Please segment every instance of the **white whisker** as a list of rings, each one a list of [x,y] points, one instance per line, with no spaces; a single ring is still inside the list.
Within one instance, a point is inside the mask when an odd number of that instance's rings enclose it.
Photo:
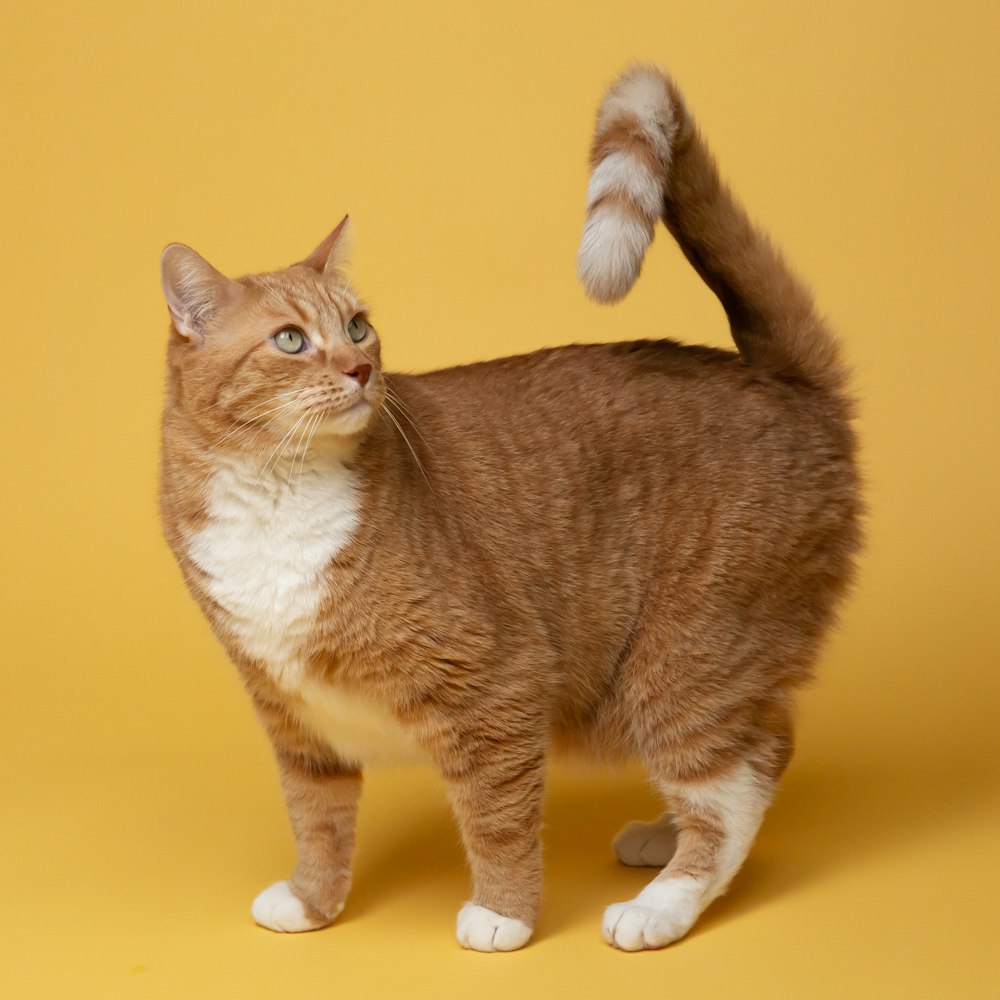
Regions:
[[[404,402],[397,396],[393,390],[386,386],[387,395],[386,399],[399,409],[399,416],[405,418],[433,458],[434,453],[426,439],[416,424],[411,412]]]
[[[247,411],[239,415],[234,425],[209,446],[214,449],[234,435],[248,429],[263,417],[271,415],[271,418],[253,432],[253,436],[257,436],[269,427],[282,412],[293,409],[300,405],[308,405],[318,396],[322,396],[322,390],[314,388],[302,388],[279,393],[255,404]],[[273,406],[279,400],[289,396],[293,397]]]
[[[251,414],[256,410],[270,406],[279,400],[288,397],[298,397],[312,391],[308,389],[289,389],[284,392],[278,392],[266,399],[262,399],[259,403],[254,403],[246,413]],[[234,406],[234,401],[230,399],[223,400],[219,399],[212,404],[213,410],[221,406]]]
[[[309,411],[307,420],[298,438],[295,446],[293,450],[286,480],[286,485],[291,486],[291,481],[294,474],[296,462],[299,463],[300,471],[298,481],[301,482],[301,472],[305,459],[307,450],[304,446],[307,440],[310,431],[315,422],[316,416],[313,411]]]
[[[210,447],[216,448],[229,438],[238,433],[256,426],[257,430],[252,433],[257,434],[273,424],[278,415],[287,410],[292,410],[302,402],[298,399],[293,399],[273,408],[254,415],[241,415],[233,427],[214,442]],[[274,414],[271,418],[260,425],[255,424],[258,420],[270,414]]]
[[[299,426],[306,418],[309,414],[309,411],[305,411],[300,416],[296,422],[271,453],[254,483],[255,486],[259,485],[264,476],[276,467],[281,460],[286,446]]]
[[[300,460],[297,485],[301,486],[301,481],[304,470],[305,461],[314,435],[325,415],[323,411],[319,411],[315,416],[308,430],[308,438]]]
[[[280,399],[287,397],[306,393],[314,390],[307,388],[296,388],[277,393],[262,402],[255,404],[253,408],[275,402]],[[218,400],[213,406],[231,405],[232,400]]]
[[[430,487],[431,484],[425,469],[420,459],[402,428],[396,417],[393,413],[387,399],[382,409],[393,423],[406,444],[416,463],[423,477]]]

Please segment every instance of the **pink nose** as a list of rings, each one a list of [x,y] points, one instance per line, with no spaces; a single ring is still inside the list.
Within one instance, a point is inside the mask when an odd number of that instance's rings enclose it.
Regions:
[[[344,372],[347,376],[358,380],[362,386],[366,385],[370,377],[372,366],[366,363],[355,365],[351,370]]]

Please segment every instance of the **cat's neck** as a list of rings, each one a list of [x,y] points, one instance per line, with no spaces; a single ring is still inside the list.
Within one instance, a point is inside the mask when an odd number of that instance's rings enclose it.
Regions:
[[[199,466],[206,472],[217,466],[255,468],[262,481],[271,477],[272,470],[286,479],[291,468],[327,469],[337,466],[351,466],[360,448],[377,448],[381,429],[378,421],[373,420],[367,429],[351,435],[335,434],[320,427],[309,428],[308,423],[293,426],[284,436],[281,431],[263,439],[260,429],[248,424],[245,428],[205,425],[191,414],[176,398],[165,410],[162,431],[162,443],[165,454],[174,456],[186,464]]]
[[[306,450],[274,451],[277,443],[255,450],[211,443],[182,412],[165,413],[161,478],[161,499],[168,539],[177,550],[186,549],[186,540],[219,510],[220,493],[238,497],[247,510],[258,510],[262,515],[278,506],[292,505],[304,491],[321,498],[346,490],[352,496],[363,490],[369,514],[377,508],[385,513],[384,497],[391,496],[390,511],[400,506],[412,511],[421,509],[425,482],[410,451],[383,421],[375,421],[366,435],[351,439],[315,435]]]
[[[306,480],[322,477],[349,475],[360,444],[358,440],[330,436],[315,439],[306,447],[250,451],[212,449],[208,456],[213,473],[240,481],[265,493],[294,492]]]

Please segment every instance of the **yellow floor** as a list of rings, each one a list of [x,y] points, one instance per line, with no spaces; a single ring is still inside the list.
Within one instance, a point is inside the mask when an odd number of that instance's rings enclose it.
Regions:
[[[35,1000],[342,997],[539,998],[1000,999],[1000,632],[998,233],[1000,229],[1000,4],[966,0],[846,0],[833,4],[564,0],[404,0],[172,3],[55,0],[4,11],[0,95],[3,112],[0,393],[0,998]],[[658,954],[616,954],[599,937],[603,906],[633,895],[647,875],[615,864],[609,842],[621,823],[657,812],[641,776],[554,766],[547,814],[545,906],[535,943],[513,956],[463,953],[453,939],[453,920],[467,890],[464,863],[437,778],[424,770],[372,774],[363,801],[354,893],[337,927],[306,936],[280,937],[253,926],[248,905],[260,888],[289,874],[293,850],[268,749],[234,674],[184,590],[156,523],[157,429],[167,317],[156,274],[160,249],[174,239],[192,244],[228,274],[282,266],[302,257],[349,211],[357,233],[356,272],[393,370],[419,370],[561,343],[663,335],[727,345],[719,306],[661,232],[633,295],[611,310],[587,303],[574,277],[594,108],[605,82],[637,56],[672,66],[734,186],[808,279],[855,364],[870,519],[859,583],[803,703],[798,752],[744,872],[684,941]]]
[[[78,706],[78,747],[27,754],[5,786],[5,920],[2,982],[9,997],[280,997],[313,993],[364,997],[423,996],[618,997],[645,990],[709,997],[989,998],[997,995],[998,798],[992,733],[957,729],[921,740],[902,706],[892,719],[878,719],[876,678],[849,691],[837,671],[850,643],[837,643],[823,682],[806,697],[800,750],[747,864],[728,895],[713,905],[687,939],[658,954],[615,953],[600,940],[602,906],[633,895],[649,875],[616,865],[609,840],[625,819],[653,816],[656,804],[637,771],[595,771],[569,763],[555,766],[547,811],[545,902],[536,941],[520,954],[484,955],[463,952],[453,940],[453,920],[467,888],[463,859],[438,780],[426,769],[376,772],[368,779],[361,817],[354,893],[337,926],[304,936],[279,936],[253,926],[248,903],[265,884],[289,873],[292,848],[267,747],[221,657],[175,670],[171,680],[154,684],[164,702],[146,718],[123,715],[120,741],[109,739],[109,717],[89,732],[84,705]],[[154,652],[118,694],[125,707],[168,671],[167,657]],[[180,696],[197,672],[202,676],[200,701],[185,705]],[[180,618],[205,645],[196,620]],[[842,714],[854,698],[868,708]]]
[[[606,948],[598,933],[602,904],[633,895],[646,875],[614,865],[607,844],[621,818],[650,814],[649,799],[636,779],[609,788],[607,778],[557,777],[548,810],[546,903],[536,943],[520,954],[485,956],[462,952],[452,938],[453,917],[465,890],[463,864],[438,786],[426,776],[381,775],[370,782],[362,822],[354,895],[338,926],[299,937],[273,935],[251,924],[248,901],[267,880],[287,873],[291,851],[274,791],[263,778],[226,785],[227,758],[217,758],[199,774],[179,772],[164,759],[136,769],[133,788],[118,775],[94,778],[95,761],[84,760],[45,790],[17,791],[10,841],[15,870],[5,878],[8,908],[3,975],[13,997],[279,997],[315,988],[361,997],[494,995],[618,997],[628,990],[669,989],[714,997],[995,997],[996,869],[971,871],[970,860],[994,851],[998,811],[973,792],[955,796],[949,777],[938,773],[925,782],[897,765],[876,769],[867,761],[801,760],[791,775],[746,868],[729,895],[714,905],[688,939],[659,954],[625,955]]]

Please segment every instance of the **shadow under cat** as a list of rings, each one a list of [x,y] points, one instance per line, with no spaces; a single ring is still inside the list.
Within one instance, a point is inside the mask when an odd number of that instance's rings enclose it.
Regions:
[[[808,886],[927,838],[938,838],[988,808],[989,786],[972,782],[956,785],[948,762],[936,754],[933,763],[917,758],[889,761],[876,770],[860,759],[798,761],[791,766],[750,856],[726,895],[714,902],[688,937],[695,937]],[[558,763],[553,766],[545,818],[545,893],[539,932],[540,940],[578,925],[591,925],[609,898],[638,890],[648,880],[649,870],[620,865],[610,848],[614,835],[628,820],[656,818],[660,802],[636,768],[623,775]],[[430,885],[459,901],[467,890],[462,852],[444,794],[427,795],[425,782],[419,782],[423,795],[403,803],[407,816],[389,833],[382,827],[377,848],[365,849],[362,828],[352,894],[339,922],[348,922],[384,899],[425,893]],[[382,796],[377,776],[368,790],[372,799]],[[369,803],[381,813],[385,804]]]

